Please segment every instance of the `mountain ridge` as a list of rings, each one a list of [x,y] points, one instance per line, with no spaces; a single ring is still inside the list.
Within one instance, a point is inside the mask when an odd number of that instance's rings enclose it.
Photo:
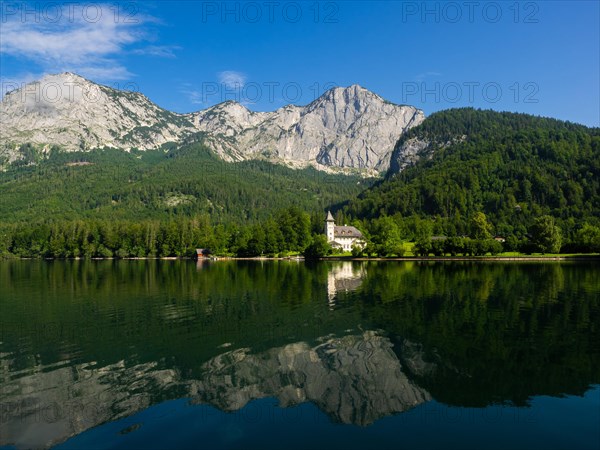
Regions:
[[[424,112],[411,106],[393,104],[358,84],[347,87],[334,87],[305,106],[287,105],[270,112],[256,112],[231,99],[203,110],[182,114],[161,108],[142,93],[118,90],[95,83],[71,72],[46,76],[6,94],[0,105],[0,132],[5,143],[0,155],[6,164],[20,159],[19,146],[26,144],[37,145],[46,153],[54,145],[68,152],[108,147],[113,148],[147,150],[158,149],[166,143],[180,143],[194,134],[203,133],[205,144],[225,161],[240,161],[250,159],[264,159],[294,167],[312,166],[322,170],[339,168],[362,169],[384,173],[388,169],[392,152],[399,136],[424,120]]]

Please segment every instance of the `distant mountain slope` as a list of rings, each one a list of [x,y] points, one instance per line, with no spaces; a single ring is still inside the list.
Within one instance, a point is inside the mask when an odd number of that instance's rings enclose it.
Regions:
[[[357,85],[331,89],[306,107],[289,105],[272,112],[252,112],[239,103],[229,101],[195,113],[177,114],[160,108],[140,93],[121,91],[96,84],[72,73],[50,75],[5,95],[0,105],[0,133],[3,139],[3,147],[0,151],[0,165],[20,159],[22,144],[32,144],[46,152],[54,145],[70,152],[104,147],[141,150],[156,149],[168,142],[181,143],[194,134],[200,134],[209,148],[226,161],[238,161],[259,158],[296,167],[311,165],[318,168],[352,168],[385,171],[389,166],[390,155],[397,140],[407,130],[423,121],[424,113],[414,107],[396,105]]]
[[[248,161],[229,163],[218,158],[208,149],[200,144],[192,144],[167,151],[125,152],[115,149],[99,150],[87,152],[53,152],[49,158],[35,165],[14,168],[0,174],[0,223],[45,221],[51,219],[106,219],[133,220],[152,219],[163,220],[175,216],[207,215],[214,223],[225,222],[246,223],[265,218],[277,209],[295,205],[306,211],[319,211],[331,204],[355,197],[358,193],[371,184],[370,180],[355,176],[329,174],[311,168],[296,170],[262,161]]]
[[[467,108],[442,111],[431,115],[420,125],[412,129],[400,138],[392,155],[390,172],[384,181],[363,193],[358,200],[351,202],[346,211],[357,217],[376,217],[382,214],[414,215],[447,218],[460,229],[464,229],[466,221],[476,211],[484,211],[497,226],[497,232],[512,232],[517,229],[523,232],[534,216],[549,214],[559,219],[564,227],[572,227],[575,221],[587,220],[597,222],[600,217],[600,129],[530,115],[476,110]]]

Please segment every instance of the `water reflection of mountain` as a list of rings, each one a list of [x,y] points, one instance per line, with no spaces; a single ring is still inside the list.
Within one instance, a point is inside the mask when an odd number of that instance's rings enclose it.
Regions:
[[[324,337],[312,346],[302,341],[254,354],[248,349],[237,349],[212,358],[202,366],[202,375],[197,379],[185,379],[178,370],[156,363],[130,365],[124,362],[100,368],[92,364],[67,365],[53,370],[48,369],[2,384],[3,418],[0,428],[0,445],[14,444],[19,448],[35,448],[52,446],[101,423],[129,416],[159,401],[171,398],[191,397],[194,403],[207,403],[227,411],[234,411],[259,398],[276,397],[284,408],[307,401],[315,404],[335,421],[360,425],[369,425],[381,417],[402,412],[431,399],[430,394],[410,380],[389,339],[373,331],[339,337]],[[413,350],[406,356],[413,368],[419,366],[420,353]]]
[[[157,386],[164,391],[181,382],[175,370],[159,369],[157,363],[148,363],[129,366],[124,362],[120,363],[98,368],[93,364],[81,364],[71,365],[67,363],[56,369],[47,368],[2,384],[1,396],[2,400],[2,420],[0,424],[0,445],[14,445],[18,448],[48,448],[88,429],[108,421],[126,417],[155,403],[152,393]]]
[[[225,353],[204,364],[205,376],[194,388],[196,401],[211,404],[223,410],[238,410],[254,399],[275,396],[283,407],[308,401],[312,402],[336,421],[361,425],[369,425],[381,417],[405,411],[432,398],[428,393],[409,380],[388,339],[370,330],[359,335],[349,335],[339,338],[325,338],[317,345],[312,347],[303,342],[287,345],[254,355],[247,348]]]

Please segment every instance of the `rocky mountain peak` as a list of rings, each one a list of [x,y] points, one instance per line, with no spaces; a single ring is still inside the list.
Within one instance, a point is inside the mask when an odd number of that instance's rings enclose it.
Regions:
[[[358,84],[354,84],[346,87],[340,86],[334,87],[325,92],[323,96],[339,96],[341,95],[349,97],[357,97],[363,95],[377,96],[374,93],[365,88]]]
[[[6,95],[0,105],[0,130],[5,144],[0,157],[9,162],[19,158],[18,147],[28,142],[46,150],[53,144],[70,151],[107,147],[146,150],[155,149],[168,142],[180,142],[192,133],[204,132],[205,143],[224,159],[230,161],[257,158],[264,158],[296,167],[309,165],[328,170],[337,168],[385,171],[389,166],[390,156],[399,137],[408,129],[420,123],[424,118],[423,112],[413,107],[395,105],[359,85],[332,88],[307,106],[288,105],[271,112],[254,112],[236,101],[228,101],[191,114],[178,114],[162,109],[140,93],[117,90],[94,83],[76,74],[66,72],[46,76]]]
[[[309,109],[314,109],[330,103],[348,106],[355,109],[360,110],[362,105],[374,101],[384,101],[380,97],[364,88],[356,84],[348,87],[335,87],[327,91],[308,106]]]
[[[76,74],[66,72],[48,75],[8,94],[2,100],[0,110],[0,131],[9,150],[8,160],[15,159],[14,148],[29,142],[47,151],[52,144],[67,151],[83,150],[106,147],[121,148],[128,150],[132,148],[147,149],[157,148],[164,143],[179,140],[184,131],[193,129],[190,122],[179,115],[163,110],[140,93],[118,90],[94,83]],[[13,150],[10,155],[11,143]]]
[[[6,94],[2,101],[2,111],[20,109],[22,113],[37,114],[49,114],[60,108],[59,105],[67,103],[83,103],[92,93],[90,88],[95,85],[82,77],[66,71],[65,73],[46,75],[41,79],[28,84],[22,88],[14,90]]]

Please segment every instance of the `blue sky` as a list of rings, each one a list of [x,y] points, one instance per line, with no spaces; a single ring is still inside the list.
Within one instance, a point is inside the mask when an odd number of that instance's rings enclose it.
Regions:
[[[598,1],[479,2],[351,2],[300,2],[279,0],[250,2],[170,2],[72,3],[42,2],[28,3],[0,2],[0,75],[3,91],[50,73],[71,71],[106,85],[141,91],[160,106],[180,112],[199,110],[225,100],[238,100],[254,111],[272,110],[289,103],[307,104],[332,85],[360,84],[392,102],[415,105],[428,113],[452,107],[470,106],[523,112],[559,118],[594,126],[600,126],[600,10]]]

